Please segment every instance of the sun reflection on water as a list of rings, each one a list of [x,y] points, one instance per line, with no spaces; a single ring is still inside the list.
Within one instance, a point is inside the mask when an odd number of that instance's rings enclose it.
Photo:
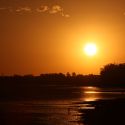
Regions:
[[[82,96],[81,100],[86,101],[95,101],[101,98],[101,96],[100,89],[97,87],[93,87],[89,86],[91,87],[83,87],[82,90]]]

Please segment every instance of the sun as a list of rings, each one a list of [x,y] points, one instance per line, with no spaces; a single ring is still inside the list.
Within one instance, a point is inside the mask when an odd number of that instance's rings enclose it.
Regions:
[[[84,51],[87,56],[92,56],[96,55],[97,51],[97,47],[96,44],[92,43],[87,43],[84,47]]]

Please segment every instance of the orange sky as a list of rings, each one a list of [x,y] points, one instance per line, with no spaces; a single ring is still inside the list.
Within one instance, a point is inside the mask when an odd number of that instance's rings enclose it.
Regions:
[[[16,74],[32,74],[37,75],[41,73],[63,72],[64,73],[69,72],[73,72],[85,74],[92,74],[90,73],[98,74],[101,67],[108,63],[120,63],[125,62],[125,53],[124,49],[125,45],[125,0],[45,0],[15,0],[1,0],[0,3],[0,73],[9,75]],[[99,50],[98,51],[97,55],[91,58],[86,56],[83,52],[83,45],[88,42],[95,42]]]

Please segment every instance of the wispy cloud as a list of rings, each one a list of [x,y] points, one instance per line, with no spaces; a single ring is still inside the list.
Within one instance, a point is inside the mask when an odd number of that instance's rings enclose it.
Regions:
[[[8,12],[6,11],[11,12],[14,10],[10,7],[6,7],[8,8],[2,7],[0,7],[0,11],[5,11]]]
[[[15,12],[20,14],[21,13],[22,14],[28,12],[28,13],[31,12],[29,13],[34,12],[41,13],[45,13],[45,12],[49,14],[54,14],[52,15],[57,14],[58,14],[62,16],[63,17],[68,18],[71,16],[69,14],[65,13],[63,7],[62,7],[59,5],[54,5],[50,7],[51,6],[45,5],[40,5],[42,6],[35,8],[37,9],[33,9],[29,6],[19,7],[16,8],[18,9],[15,9],[11,7],[6,8],[4,7],[0,7],[0,11],[2,11]]]
[[[17,12],[31,12],[33,10],[29,7],[20,7],[15,10]]]
[[[0,7],[0,10],[6,10],[8,8]]]
[[[62,7],[58,5],[53,5],[55,6],[52,6],[51,10],[49,12],[50,14],[54,14],[60,12],[62,13],[63,12],[63,8]]]
[[[43,6],[41,5],[40,7],[35,10],[38,12],[45,12],[49,10],[49,7],[47,5]]]
[[[59,5],[56,5],[52,6],[52,7],[49,12],[50,14],[54,14],[58,13],[62,16],[68,18],[71,16],[69,14],[65,14],[64,11],[64,9]]]
[[[68,14],[64,14],[64,17],[69,18],[70,18],[70,15]]]

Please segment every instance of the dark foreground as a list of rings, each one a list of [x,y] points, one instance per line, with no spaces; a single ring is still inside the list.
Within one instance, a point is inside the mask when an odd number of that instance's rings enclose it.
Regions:
[[[12,100],[8,99],[9,100],[1,100],[0,103],[0,125],[120,125],[124,125],[125,123],[125,93],[124,89],[108,89],[93,87],[57,87],[53,87],[51,86],[48,90],[48,87],[40,92],[43,93],[43,98],[41,95],[41,99],[36,98],[38,99],[33,98],[29,100],[27,99],[24,100],[20,99],[16,99],[12,98]],[[50,93],[48,95],[48,91],[49,89]]]
[[[86,125],[120,125],[125,124],[125,99],[114,99],[112,100],[103,100],[91,102],[90,103],[94,108],[95,109],[81,110],[80,109],[81,114],[82,112],[81,119],[84,123]]]

